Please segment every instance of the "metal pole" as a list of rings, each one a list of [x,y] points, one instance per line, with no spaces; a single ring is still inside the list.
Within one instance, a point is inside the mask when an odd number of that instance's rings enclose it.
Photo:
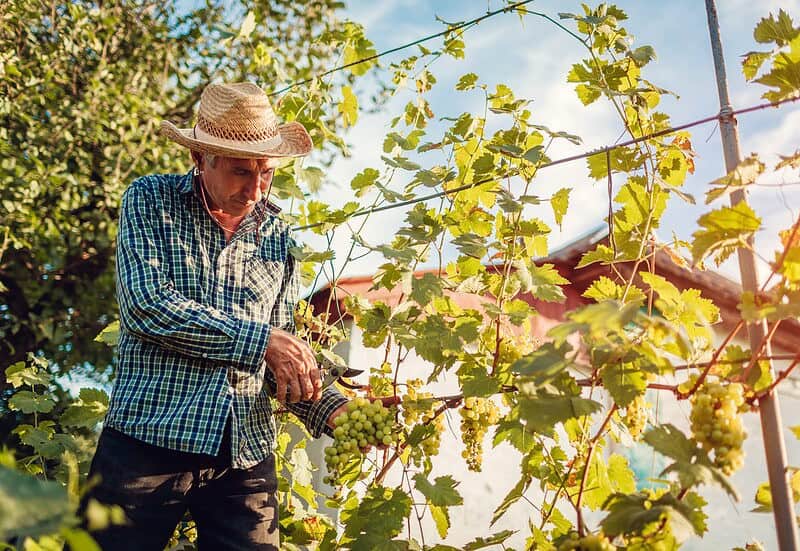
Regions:
[[[759,400],[760,417],[778,542],[781,551],[796,551],[798,547],[798,536],[793,503],[790,491],[790,475],[786,467],[787,459],[783,435],[778,396],[774,389],[769,395]],[[730,104],[717,11],[714,0],[706,0],[706,8],[720,104],[720,131],[727,173],[731,171],[741,162],[737,123]],[[743,290],[756,292],[758,288],[753,239],[748,242],[750,248],[738,248],[738,258]],[[751,351],[756,354],[766,333],[766,322],[747,324]],[[731,201],[733,205],[746,200],[746,193],[742,188],[731,194]],[[768,367],[774,375],[771,359]],[[768,342],[765,354],[770,355]]]

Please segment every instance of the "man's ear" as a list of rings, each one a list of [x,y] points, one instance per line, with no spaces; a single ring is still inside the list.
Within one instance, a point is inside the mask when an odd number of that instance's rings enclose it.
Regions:
[[[191,156],[194,163],[201,171],[204,170],[204,157],[202,153],[192,150],[191,152]]]

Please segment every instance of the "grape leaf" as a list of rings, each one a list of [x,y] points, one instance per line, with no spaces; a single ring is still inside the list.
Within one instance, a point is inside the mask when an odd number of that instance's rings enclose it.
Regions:
[[[738,501],[740,498],[738,493],[725,476],[712,462],[705,451],[690,440],[678,429],[670,423],[648,430],[644,435],[644,441],[658,452],[667,457],[674,459],[676,461],[662,471],[661,476],[674,472],[676,473],[682,486],[689,487],[699,484],[715,484],[720,486],[734,499]]]
[[[605,365],[602,369],[601,374],[603,386],[611,395],[617,405],[621,407],[626,407],[638,396],[643,395],[647,387],[647,379],[645,373],[632,362],[624,362],[618,361]]]
[[[617,454],[610,454],[607,465],[601,453],[594,453],[590,464],[583,495],[585,505],[592,510],[598,510],[614,492],[629,493],[636,491],[635,477],[629,467],[627,459]]]
[[[116,320],[109,324],[95,337],[94,341],[103,343],[109,346],[114,346],[118,343],[120,330],[120,324],[119,320]]]
[[[461,76],[456,86],[456,90],[460,90],[464,91],[474,89],[479,77],[473,73],[468,73]]]
[[[21,361],[13,364],[5,370],[6,379],[15,389],[21,386],[48,385],[51,379],[50,374],[42,370],[36,365],[27,366],[26,362]]]
[[[357,97],[353,94],[352,89],[348,86],[343,86],[342,89],[343,99],[338,105],[338,110],[342,115],[343,123],[345,127],[352,126],[356,123],[358,116],[358,102]]]
[[[488,538],[479,537],[466,544],[463,548],[464,551],[473,551],[484,548],[502,544],[506,540],[517,532],[513,530],[505,530],[487,537]]]
[[[595,401],[578,397],[562,396],[542,392],[526,396],[521,393],[519,401],[519,412],[520,418],[526,421],[526,427],[529,431],[552,435],[556,424],[574,418],[589,415],[602,409],[602,405]]]
[[[706,194],[706,199],[705,203],[708,204],[717,199],[728,195],[733,191],[739,189],[743,189],[756,182],[757,178],[763,173],[766,167],[764,163],[760,161],[756,154],[753,154],[743,160],[730,172],[726,175],[711,182],[712,187]]]
[[[89,428],[93,427],[104,418],[108,408],[109,398],[105,391],[100,389],[86,388],[81,388],[79,395],[79,400],[71,404],[62,415],[59,421],[61,425],[66,426],[86,427]]]
[[[653,528],[659,525],[665,517],[668,519],[670,531],[679,542],[685,540],[693,534],[702,535],[701,527],[696,525],[697,518],[692,506],[679,500],[672,493],[667,493],[654,500],[643,494],[628,495],[617,493],[610,498],[604,508],[610,512],[601,522],[604,532],[611,537],[620,534],[640,534],[649,528]]]
[[[459,483],[453,479],[450,475],[436,477],[432,485],[422,473],[418,473],[413,477],[416,489],[426,497],[430,504],[441,507],[448,507],[463,504],[463,499],[456,489]]]
[[[28,391],[20,391],[13,395],[8,401],[8,405],[11,410],[21,411],[26,414],[37,412],[40,413],[47,413],[51,411],[55,405],[54,400],[48,396]]]
[[[374,185],[380,175],[378,171],[373,168],[366,168],[358,173],[350,182],[350,188],[356,192],[356,197],[363,197]]]
[[[762,18],[756,26],[753,34],[756,41],[760,43],[774,43],[780,46],[784,45],[800,34],[800,29],[794,28],[792,19],[789,14],[780,8],[777,18],[771,14],[767,18]]]
[[[744,200],[734,206],[730,207],[725,206],[700,216],[698,223],[702,228],[693,234],[692,253],[695,264],[699,264],[702,260],[709,256],[713,256],[717,267],[739,248],[747,246],[747,241],[761,226],[761,220]]]
[[[6,540],[13,537],[35,536],[56,532],[61,524],[67,519],[71,509],[66,490],[60,483],[53,481],[43,481],[10,469],[0,466],[0,540]]]

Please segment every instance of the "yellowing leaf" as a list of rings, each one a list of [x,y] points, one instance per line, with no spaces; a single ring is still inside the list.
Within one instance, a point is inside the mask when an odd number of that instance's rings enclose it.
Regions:
[[[564,217],[568,209],[570,191],[571,193],[571,188],[562,188],[555,193],[550,199],[550,203],[553,210],[556,223],[560,229]]]
[[[710,204],[713,201],[728,194],[737,189],[741,189],[753,184],[764,171],[765,167],[764,163],[760,161],[756,154],[753,154],[743,160],[730,172],[725,176],[717,179],[711,182],[712,189],[706,193],[706,204]]]
[[[747,247],[747,241],[761,226],[761,220],[746,202],[743,201],[731,207],[726,206],[702,215],[698,221],[701,228],[693,234],[692,251],[693,260],[696,265],[709,256],[713,256],[717,266],[723,262],[740,247]]]
[[[239,38],[245,38],[249,36],[255,28],[255,15],[253,11],[249,11],[242,23],[239,33]]]
[[[343,100],[339,103],[338,108],[339,112],[342,114],[345,127],[354,125],[358,117],[358,102],[357,97],[353,94],[352,89],[348,86],[342,86]]]

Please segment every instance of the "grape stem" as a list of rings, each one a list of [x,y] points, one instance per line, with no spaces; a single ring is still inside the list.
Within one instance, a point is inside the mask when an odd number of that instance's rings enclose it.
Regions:
[[[614,413],[619,407],[615,403],[610,409],[605,419],[595,435],[589,443],[585,466],[581,481],[577,498],[575,505],[578,530],[580,537],[583,537],[585,533],[585,528],[581,508],[585,485],[588,478],[588,474],[591,466],[591,461],[598,441],[603,436],[608,425]]]
[[[458,396],[449,397],[440,407],[435,410],[433,414],[428,420],[423,422],[422,424],[427,426],[431,423],[439,416],[449,409],[457,407],[462,399],[464,395],[456,395]],[[380,484],[383,480],[391,467],[398,458],[407,445],[403,443],[397,445],[395,451],[391,457],[385,461],[384,465],[380,472],[376,475],[375,482],[376,484]]]
[[[780,372],[773,382],[765,389],[754,396],[746,400],[747,402],[751,404],[756,400],[760,399],[772,393],[777,386],[779,384],[788,377],[788,376],[800,363],[800,353],[793,357],[792,363],[785,369]]]

